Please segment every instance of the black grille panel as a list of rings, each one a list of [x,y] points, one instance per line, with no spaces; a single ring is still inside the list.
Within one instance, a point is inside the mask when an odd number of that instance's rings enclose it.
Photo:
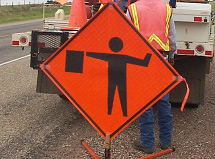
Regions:
[[[34,68],[35,69],[39,69],[40,64],[41,64],[49,57],[64,43],[68,40],[69,32],[59,31],[32,31],[31,44],[31,60],[30,67]]]

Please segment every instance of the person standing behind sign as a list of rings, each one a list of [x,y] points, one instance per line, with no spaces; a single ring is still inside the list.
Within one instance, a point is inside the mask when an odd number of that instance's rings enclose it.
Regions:
[[[121,0],[122,1],[119,0],[113,0],[116,4],[120,1],[119,6],[119,7],[124,13],[126,6],[126,5],[128,2],[128,0]]]
[[[176,50],[176,33],[175,26],[172,14],[172,10],[170,6],[166,3],[160,0],[140,0],[128,6],[127,15],[132,21],[134,24],[140,31],[149,41],[164,57],[166,60],[169,56],[169,62],[172,66],[174,63],[174,53]],[[157,103],[157,111],[159,130],[159,136],[161,147],[161,149],[165,149],[169,148],[171,143],[172,137],[172,126],[173,116],[171,113],[171,105],[169,102],[169,93],[168,93],[160,99]],[[144,151],[144,152],[149,154],[154,152],[154,130],[153,132],[154,127],[153,108],[151,107],[139,117],[139,122],[140,134],[139,141],[133,141],[133,147],[138,150]]]

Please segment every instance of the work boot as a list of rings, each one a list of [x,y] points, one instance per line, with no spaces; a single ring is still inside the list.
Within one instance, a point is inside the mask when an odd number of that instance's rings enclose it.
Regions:
[[[154,151],[153,147],[152,149],[146,148],[144,146],[143,147],[139,141],[134,141],[132,145],[134,149],[142,151],[148,154],[152,154]]]
[[[160,144],[161,149],[164,150],[171,148],[171,143],[167,144],[169,145],[164,145]]]

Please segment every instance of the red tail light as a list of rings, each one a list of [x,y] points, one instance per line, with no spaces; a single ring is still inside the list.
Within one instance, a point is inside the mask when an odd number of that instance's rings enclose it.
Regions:
[[[177,54],[183,54],[190,55],[194,55],[194,50],[182,50],[178,49],[177,52]]]
[[[203,53],[204,51],[204,47],[201,45],[197,45],[195,49],[197,53]]]
[[[205,55],[212,55],[212,51],[205,51]]]
[[[19,41],[12,41],[12,45],[19,45]]]
[[[202,17],[194,17],[194,21],[197,22],[202,22]]]

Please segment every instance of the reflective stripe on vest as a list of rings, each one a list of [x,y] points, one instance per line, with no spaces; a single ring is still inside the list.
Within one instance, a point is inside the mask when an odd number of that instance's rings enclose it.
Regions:
[[[136,6],[137,5],[133,4],[131,5],[131,9],[134,21],[134,25],[139,29],[137,30],[141,29],[139,27],[139,23],[137,13]]]
[[[158,36],[157,37],[154,33],[150,36],[148,40],[150,41],[148,42],[152,42],[154,40],[159,44],[161,48],[163,48],[164,51],[168,51],[170,50],[169,45],[169,39],[167,38],[169,33],[169,23],[171,15],[171,9],[169,5],[167,4],[166,3],[167,12],[166,21],[166,25],[165,29],[166,27],[165,35],[167,39],[167,40],[166,44],[163,43]],[[134,2],[131,6],[131,9],[134,21],[134,25],[138,28],[138,30],[140,29],[139,24],[138,18],[137,11],[135,3]]]

